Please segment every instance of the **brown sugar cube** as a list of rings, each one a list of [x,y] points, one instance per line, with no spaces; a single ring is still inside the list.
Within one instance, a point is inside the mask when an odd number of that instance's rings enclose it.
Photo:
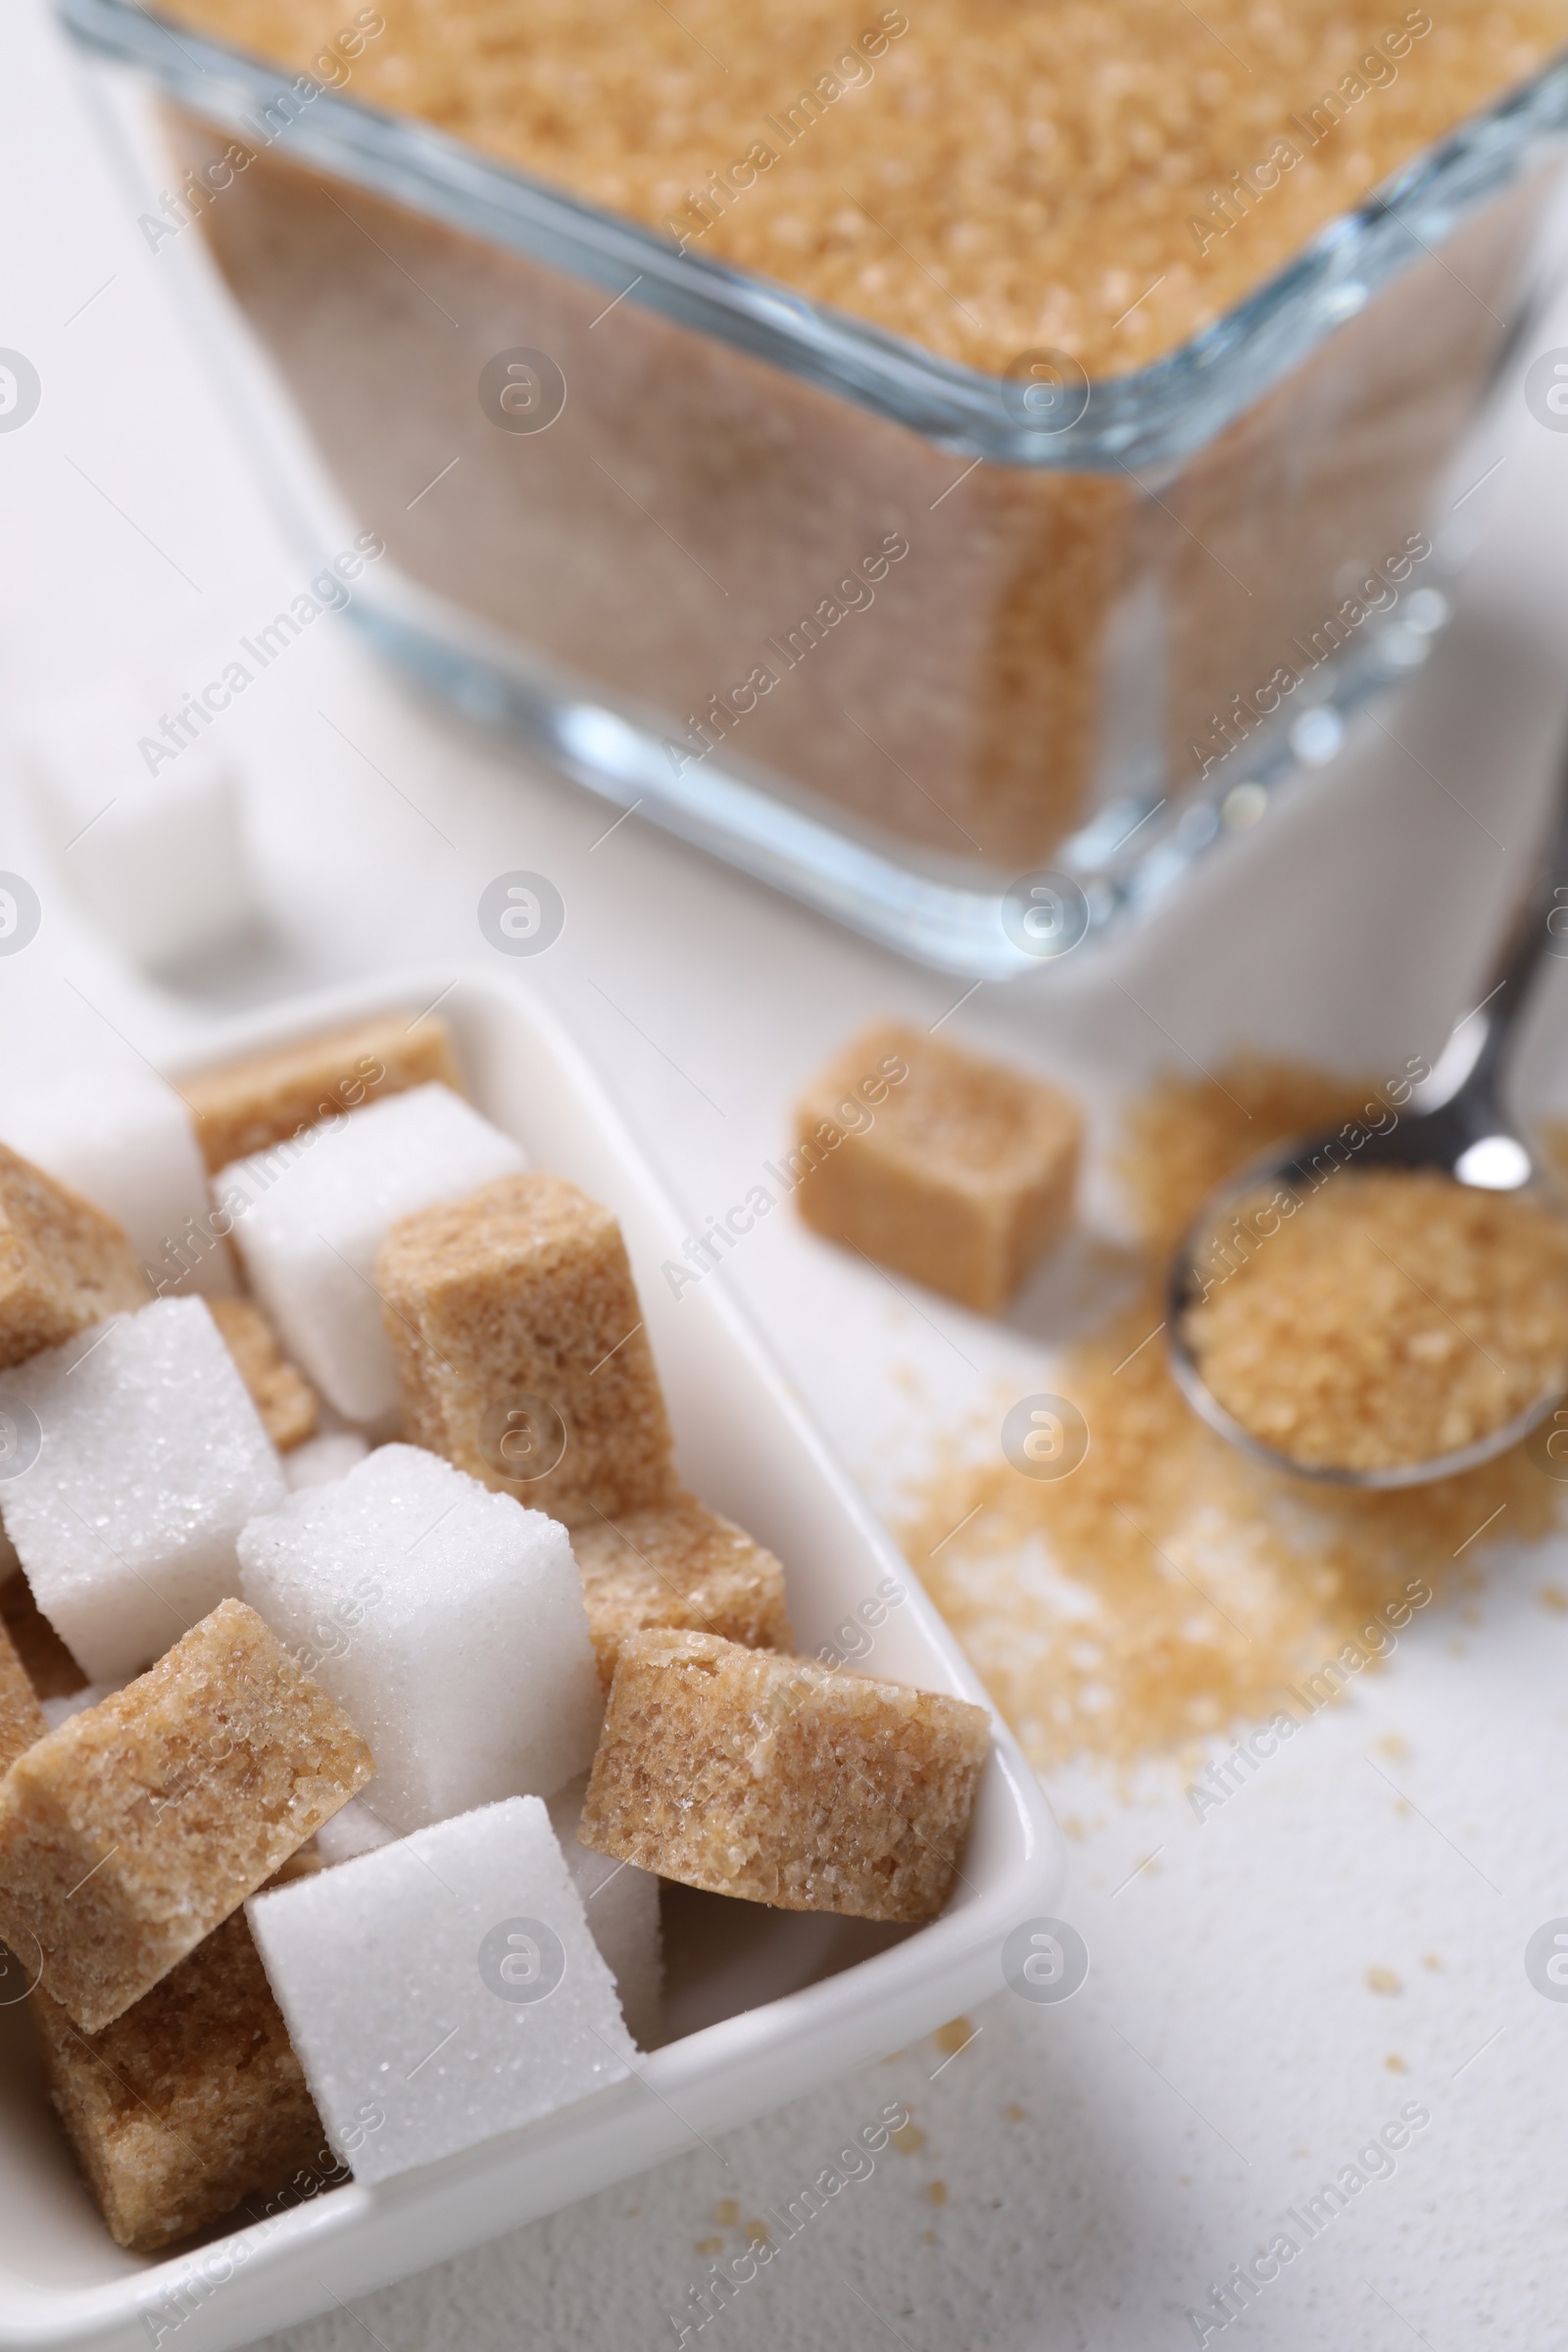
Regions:
[[[323,1119],[434,1080],[463,1093],[446,1023],[426,1016],[410,1025],[398,1013],[369,1020],[220,1067],[181,1082],[181,1091],[193,1116],[202,1152],[211,1173],[271,1146]]]
[[[1061,1237],[1071,1214],[1083,1122],[1075,1102],[1059,1089],[913,1030],[886,1023],[863,1032],[808,1088],[797,1107],[798,1146],[792,1157],[801,1213],[815,1230],[983,1313],[1000,1310],[1037,1260]]]
[[[375,1279],[399,1374],[405,1435],[489,1485],[570,1524],[678,1498],[667,1417],[620,1229],[612,1213],[560,1176],[530,1174],[502,1178],[457,1203],[434,1206],[395,1223],[377,1254]]]
[[[771,1905],[904,1922],[925,1921],[941,1910],[951,1888],[991,1736],[986,1710],[943,1694],[859,1678],[792,1656],[751,1649],[704,1633],[660,1629],[623,1638],[578,1834],[580,1842],[684,1884]]]
[[[244,2198],[270,2196],[303,2169],[316,2178],[336,2167],[242,1911],[228,1917],[149,1992],[105,2029],[87,2035],[40,1989],[30,2004],[47,2091],[115,2240],[134,2252],[155,2253],[234,2209]]]
[[[101,1703],[69,1719],[22,1754],[0,1785],[0,1935],[25,1964],[39,1953],[43,1987],[84,2031],[96,2033],[147,1992],[371,1777],[370,1750],[343,1713],[293,1661],[254,1609],[230,1598],[184,1636],[151,1670]]]
[[[89,1678],[38,1606],[20,1564],[0,1588],[0,1622],[39,1699],[71,1695],[86,1688]],[[0,1574],[4,1574],[5,1562],[0,1560]],[[0,1539],[0,1552],[8,1549]]]
[[[16,1364],[115,1313],[144,1306],[153,1295],[127,1237],[114,1218],[0,1144],[0,1367]]]
[[[279,1451],[290,1450],[316,1434],[319,1402],[313,1389],[283,1353],[275,1331],[268,1315],[252,1299],[217,1297],[206,1301],[270,1437]]]
[[[0,1620],[0,1774],[5,1773],[20,1754],[47,1732],[48,1726],[24,1664],[4,1624]]]
[[[709,1632],[751,1648],[788,1648],[792,1641],[785,1600],[783,1570],[776,1557],[734,1524],[686,1494],[676,1501],[588,1521],[574,1530],[572,1542],[602,1681],[609,1687],[622,1639],[641,1630],[675,1627]]]

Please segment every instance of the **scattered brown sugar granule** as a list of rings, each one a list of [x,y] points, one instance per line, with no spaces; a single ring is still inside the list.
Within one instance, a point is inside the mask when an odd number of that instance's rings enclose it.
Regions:
[[[207,1302],[272,1444],[282,1452],[295,1447],[316,1434],[319,1399],[295,1366],[283,1355],[276,1332],[266,1312],[250,1299],[216,1298]]]
[[[985,1313],[1004,1306],[1033,1265],[1060,1237],[1070,1217],[1083,1129],[1077,1104],[1057,1088],[913,1029],[888,1022],[862,1032],[808,1087],[796,1111],[799,1211],[815,1230]]]
[[[630,1633],[657,1627],[681,1627],[710,1632],[751,1647],[788,1649],[791,1643],[782,1568],[776,1557],[735,1525],[687,1495],[674,1502],[622,1513],[615,1520],[593,1518],[573,1529],[572,1542],[602,1680],[609,1687],[621,1640]]]
[[[623,1640],[578,1835],[581,1842],[684,1884],[780,1907],[914,1923],[937,1915],[951,1889],[991,1735],[986,1711],[949,1696],[867,1680],[698,1633],[655,1630]]]
[[[541,1173],[502,1178],[456,1203],[426,1208],[394,1224],[377,1256],[375,1278],[398,1372],[406,1435],[489,1486],[571,1524],[678,1498],[667,1416],[620,1228],[611,1211],[563,1178]]]
[[[908,1557],[1040,1767],[1085,1752],[1126,1761],[1209,1737],[1236,1721],[1300,1710],[1287,1689],[1329,1665],[1347,1688],[1396,1641],[1418,1640],[1420,1596],[1474,1573],[1485,1540],[1454,1555],[1485,1528],[1524,1541],[1552,1527],[1561,1491],[1519,1448],[1465,1475],[1398,1493],[1371,1494],[1307,1486],[1249,1460],[1196,1418],[1170,1378],[1163,1349],[1163,1275],[1169,1252],[1216,1184],[1279,1143],[1337,1124],[1368,1103],[1366,1084],[1246,1058],[1222,1067],[1213,1082],[1162,1079],[1128,1110],[1120,1172],[1146,1250],[1148,1288],[1102,1329],[1067,1349],[1036,1384],[1071,1398],[1091,1429],[1089,1453],[1072,1475],[1055,1482],[1025,1479],[1004,1457],[994,1434],[1019,1388],[1000,1396],[988,1431],[957,1432],[918,1494],[904,1538]]]
[[[151,1291],[127,1237],[113,1217],[0,1144],[0,1367],[13,1365],[47,1348],[57,1346],[118,1311],[133,1311],[149,1302]]]
[[[370,1779],[369,1749],[338,1707],[299,1669],[253,1609],[226,1599],[140,1678],[33,1743],[0,1782],[0,1935],[20,1954],[41,1953],[43,1987],[85,2032],[97,2032],[136,2002]]]
[[[105,2030],[85,2035],[41,1989],[33,1995],[32,2014],[48,2093],[116,2242],[137,2253],[155,2253],[227,2213],[245,2198],[270,2195],[303,2170],[315,2181],[338,2170],[241,1911],[223,1922],[153,1989]]]
[[[1248,291],[1397,165],[1545,59],[1565,35],[1558,0],[1450,0],[1429,12],[1378,0],[1207,0],[1200,13],[1166,0],[925,0],[906,9],[865,0],[789,0],[763,11],[739,0],[584,10],[573,0],[469,0],[436,9],[416,0],[379,0],[385,27],[354,55],[347,96],[429,121],[456,137],[662,232],[697,256],[757,270],[951,358],[993,370],[1042,344],[1071,352],[1092,374],[1119,374],[1168,350]],[[174,15],[296,69],[309,69],[348,23],[340,0],[177,0]]]
[[[266,1150],[304,1129],[366,1103],[435,1080],[463,1093],[446,1025],[427,1016],[411,1024],[395,1013],[278,1049],[181,1081],[180,1090],[195,1119],[198,1139],[209,1171],[216,1173],[233,1161]]]
[[[0,1774],[4,1773],[23,1751],[45,1734],[48,1727],[31,1681],[4,1624],[0,1620]]]
[[[38,1698],[71,1695],[86,1688],[89,1679],[39,1608],[24,1573],[17,1567],[0,1589],[0,1619]]]
[[[1372,1469],[1416,1463],[1460,1449],[1500,1428],[1542,1397],[1568,1388],[1568,1220],[1538,1200],[1477,1190],[1431,1171],[1341,1169],[1306,1199],[1187,1317],[1187,1334],[1200,1373],[1217,1400],[1258,1439],[1305,1465]]]

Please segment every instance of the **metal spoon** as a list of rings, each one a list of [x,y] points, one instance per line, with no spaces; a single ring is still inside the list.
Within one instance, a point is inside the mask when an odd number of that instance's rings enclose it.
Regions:
[[[1322,1483],[1366,1490],[1390,1490],[1423,1484],[1469,1469],[1512,1447],[1550,1414],[1562,1394],[1553,1390],[1491,1434],[1457,1450],[1417,1463],[1368,1469],[1305,1464],[1255,1437],[1210,1393],[1189,1346],[1186,1318],[1220,1274],[1216,1238],[1232,1230],[1237,1204],[1266,1189],[1306,1200],[1336,1167],[1436,1169],[1466,1186],[1496,1192],[1532,1192],[1564,1205],[1557,1182],[1514,1126],[1500,1102],[1507,1066],[1544,957],[1568,958],[1568,777],[1567,773],[1535,878],[1518,906],[1481,1004],[1455,1026],[1436,1066],[1386,1128],[1347,1141],[1354,1123],[1253,1162],[1211,1196],[1173,1254],[1167,1293],[1167,1345],[1172,1373],[1190,1404],[1215,1432],[1269,1467]]]

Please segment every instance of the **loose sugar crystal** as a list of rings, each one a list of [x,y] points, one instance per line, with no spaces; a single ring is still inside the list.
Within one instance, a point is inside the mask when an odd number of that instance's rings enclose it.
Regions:
[[[319,1122],[430,1082],[440,1082],[456,1093],[463,1092],[448,1031],[442,1020],[425,1016],[408,1024],[400,1014],[374,1018],[231,1063],[181,1082],[209,1171],[215,1173]]]
[[[24,1666],[4,1626],[0,1622],[0,1775],[49,1728],[40,1703]]]
[[[1080,1109],[1062,1090],[911,1029],[885,1023],[859,1036],[808,1088],[797,1110],[800,1211],[813,1229],[985,1313],[1001,1309],[1038,1259],[1061,1237],[1071,1213],[1082,1133]]]
[[[85,2032],[97,2032],[136,2002],[286,1860],[372,1773],[371,1755],[350,1720],[293,1662],[254,1610],[227,1599],[134,1683],[34,1742],[0,1782],[0,1934],[19,1955],[41,1954],[42,1987]]]
[[[161,1296],[181,1290],[220,1295],[234,1290],[232,1253],[208,1231],[208,1182],[191,1116],[179,1094],[152,1070],[136,1063],[86,1072],[76,1069],[7,1090],[0,1115],[0,1134],[6,1144],[107,1213],[122,1227],[151,1287]]]
[[[516,2129],[628,2076],[636,2060],[609,1969],[594,1942],[543,1802],[517,1796],[435,1825],[296,1885],[259,1895],[248,1906],[253,1933],[330,2140],[362,2183],[380,2180]]]
[[[33,2019],[48,2093],[114,2238],[134,2253],[155,2253],[250,2200],[266,2198],[289,2184],[321,2187],[341,2170],[330,2150],[242,1912],[235,1912],[115,2023],[84,2035],[41,1989],[33,1995]]]
[[[659,2039],[663,1976],[659,1878],[628,1863],[616,1862],[580,1843],[576,1838],[588,1784],[584,1773],[548,1800],[549,1817],[583,1907],[591,1934],[614,1980],[626,2027],[640,2048],[651,2049]]]
[[[214,1184],[220,1215],[233,1218],[233,1234],[252,1286],[275,1323],[288,1352],[338,1412],[351,1420],[373,1424],[397,1403],[397,1379],[373,1274],[376,1251],[392,1222],[439,1201],[456,1200],[526,1164],[521,1150],[446,1087],[433,1082],[357,1109],[224,1169]]]
[[[352,1431],[324,1433],[291,1449],[283,1459],[284,1475],[291,1492],[335,1483],[367,1457],[369,1448],[364,1438]]]
[[[490,1485],[570,1523],[673,1499],[677,1494],[667,1418],[622,1238],[612,1213],[559,1176],[537,1174],[495,1182],[460,1200],[406,1218],[389,1233],[377,1263],[377,1281],[386,1301],[386,1330],[397,1360],[407,1434]]]
[[[318,1398],[295,1367],[283,1355],[270,1318],[251,1299],[214,1299],[211,1310],[271,1442],[281,1452],[298,1446],[311,1438],[316,1430],[318,1410]]]
[[[5,1376],[8,1396],[34,1416],[42,1444],[28,1469],[0,1486],[0,1506],[39,1605],[94,1682],[137,1672],[239,1585],[234,1541],[248,1518],[276,1506],[286,1492],[277,1457],[206,1304],[198,1299],[163,1299],[36,1357]]]
[[[580,1832],[597,1850],[689,1885],[790,1909],[832,1911],[887,1921],[922,1921],[936,1916],[951,1889],[991,1736],[986,1710],[943,1694],[859,1678],[793,1657],[749,1649],[702,1633],[655,1630],[623,1639]]]
[[[787,1649],[792,1643],[780,1562],[739,1528],[688,1495],[679,1500],[582,1523],[573,1532],[573,1544],[602,1679],[608,1688],[621,1638],[630,1633],[655,1627],[684,1627],[713,1633],[749,1646]]]
[[[135,1253],[122,1229],[111,1216],[0,1144],[0,1366],[12,1366],[115,1313],[144,1305],[151,1295]],[[0,1468],[15,1435],[5,1416],[4,1392],[0,1390]]]
[[[432,1453],[401,1444],[380,1447],[334,1485],[306,1490],[246,1528],[238,1544],[244,1595],[363,1729],[377,1758],[376,1811],[401,1832],[516,1793],[550,1794],[592,1759],[603,1704],[579,1582],[566,1531],[559,1523],[487,1490]]]

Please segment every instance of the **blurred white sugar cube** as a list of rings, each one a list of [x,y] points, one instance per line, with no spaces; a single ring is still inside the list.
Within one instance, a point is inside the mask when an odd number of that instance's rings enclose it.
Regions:
[[[565,1528],[417,1447],[389,1444],[332,1485],[307,1489],[245,1528],[239,1539],[242,1594],[361,1729],[376,1760],[374,1810],[400,1833],[517,1793],[549,1795],[591,1762],[604,1713],[578,1572]]]
[[[229,1221],[251,1284],[279,1329],[287,1351],[337,1411],[352,1421],[374,1424],[397,1405],[397,1379],[372,1275],[376,1251],[391,1223],[421,1208],[461,1199],[495,1179],[523,1171],[527,1161],[519,1147],[445,1086],[431,1083],[346,1113],[220,1172],[213,1189],[224,1224]]]
[[[365,1439],[354,1431],[328,1431],[290,1449],[282,1458],[284,1476],[291,1492],[333,1483],[344,1477],[366,1458],[369,1449]]]
[[[629,1863],[622,1863],[578,1843],[576,1835],[588,1784],[585,1773],[547,1800],[551,1822],[583,1905],[591,1934],[614,1980],[626,2025],[639,2047],[649,2050],[659,2038],[662,1989],[662,1963],[659,1876]]]
[[[608,1968],[594,1942],[544,1805],[537,1797],[517,1797],[428,1827],[386,1847],[251,1898],[246,1907],[254,1937],[331,2143],[363,2183],[380,2180],[505,2133],[627,2077],[636,2059]]]
[[[253,925],[257,912],[243,836],[238,737],[211,739],[168,675],[151,667],[109,671],[66,701],[39,706],[24,719],[20,747],[43,832],[64,882],[99,929],[130,959],[152,970],[180,962],[220,946]]]
[[[224,1296],[236,1289],[231,1252],[209,1229],[209,1184],[190,1112],[175,1090],[145,1065],[124,1063],[9,1084],[0,1098],[0,1140],[114,1216],[124,1229],[159,1296],[185,1290]]]
[[[139,1673],[221,1600],[240,1592],[235,1541],[247,1520],[276,1507],[287,1494],[277,1456],[207,1306],[200,1299],[167,1299],[109,1321],[0,1374],[5,1411],[33,1415],[38,1451],[26,1468],[0,1484],[0,1508],[38,1605],[95,1684]]]

